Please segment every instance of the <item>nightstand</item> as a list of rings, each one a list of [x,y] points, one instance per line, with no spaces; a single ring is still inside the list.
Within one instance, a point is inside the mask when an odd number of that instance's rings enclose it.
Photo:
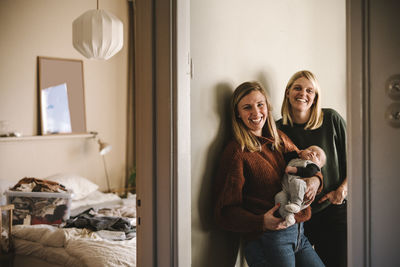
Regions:
[[[2,241],[2,237],[3,238],[1,234],[3,230],[3,211],[7,211],[8,227],[8,239],[9,237],[7,252],[1,250],[1,247],[0,250],[0,266],[4,266],[4,267],[8,266],[12,267],[13,265],[14,254],[12,250],[12,237],[11,232],[12,234],[12,229],[13,213],[14,205],[10,204],[12,205],[8,205],[0,206],[0,241]]]

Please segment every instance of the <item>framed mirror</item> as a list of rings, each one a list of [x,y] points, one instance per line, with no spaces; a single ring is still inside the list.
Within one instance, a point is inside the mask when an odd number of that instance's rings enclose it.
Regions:
[[[53,134],[86,133],[86,119],[83,74],[83,60],[42,57],[38,57],[38,78],[39,86],[38,95],[40,106],[40,114],[39,118],[40,122],[40,134],[44,135]]]

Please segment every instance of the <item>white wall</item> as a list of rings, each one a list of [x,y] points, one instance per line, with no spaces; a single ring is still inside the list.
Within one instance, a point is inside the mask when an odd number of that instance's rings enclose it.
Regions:
[[[234,88],[242,82],[249,80],[258,80],[264,85],[270,95],[274,108],[273,114],[277,120],[280,116],[280,109],[286,84],[291,75],[298,70],[305,69],[313,71],[320,81],[323,107],[335,108],[342,116],[346,118],[346,57],[345,0],[331,0],[327,1],[309,0],[302,1],[290,0],[275,1],[271,0],[254,0],[250,1],[230,0],[191,0],[191,53],[194,65],[194,76],[191,83],[192,185],[192,266],[228,266],[235,261],[235,250],[237,239],[216,229],[212,213],[212,183],[225,137],[229,131],[227,104]]]
[[[99,7],[113,13],[124,22],[124,47],[119,53],[107,61],[88,60],[72,47],[72,21],[89,9],[96,9],[96,1],[92,0],[1,0],[0,6],[0,120],[8,120],[13,130],[29,136],[37,134],[38,107],[37,96],[37,56],[78,59],[83,59],[87,130],[97,131],[102,139],[114,147],[106,157],[112,187],[120,187],[124,185],[125,169],[127,70],[127,45],[128,5],[126,0],[102,0]],[[13,142],[0,142],[0,179],[18,180],[24,176],[44,177],[58,171],[68,171],[83,175],[97,182],[105,190],[104,173],[102,162],[93,139],[59,139],[53,140],[37,139],[33,141]]]

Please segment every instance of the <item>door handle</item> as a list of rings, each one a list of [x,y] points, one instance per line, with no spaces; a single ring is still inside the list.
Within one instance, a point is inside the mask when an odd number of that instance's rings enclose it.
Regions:
[[[386,86],[387,93],[389,97],[393,100],[400,100],[400,75],[392,75],[388,80]]]
[[[385,117],[388,122],[391,126],[396,128],[400,128],[400,103],[392,103],[387,109],[385,115]]]

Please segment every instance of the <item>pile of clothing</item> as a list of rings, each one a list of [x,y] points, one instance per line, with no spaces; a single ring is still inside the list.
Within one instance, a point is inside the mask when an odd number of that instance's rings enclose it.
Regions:
[[[10,193],[9,203],[15,205],[13,216],[13,224],[61,224],[67,212],[68,208],[68,198],[64,197],[48,197],[29,194],[25,196],[13,196]],[[29,177],[25,177],[10,189],[10,191],[33,193],[31,192],[60,193],[67,193],[66,187],[56,182]]]
[[[64,185],[62,185],[56,182],[30,177],[26,177],[22,179],[15,185],[9,190],[13,191],[32,192],[65,192],[67,191]]]
[[[132,225],[132,223],[126,218],[115,216],[108,216],[104,215],[103,209],[97,210],[91,208],[71,218],[66,221],[65,228],[69,228],[73,227],[80,228],[85,228],[93,231],[97,231],[99,235],[106,239],[119,240],[128,240],[134,238],[136,235],[136,225]],[[119,233],[113,236],[112,232]],[[107,236],[103,236],[103,234],[107,234]]]

